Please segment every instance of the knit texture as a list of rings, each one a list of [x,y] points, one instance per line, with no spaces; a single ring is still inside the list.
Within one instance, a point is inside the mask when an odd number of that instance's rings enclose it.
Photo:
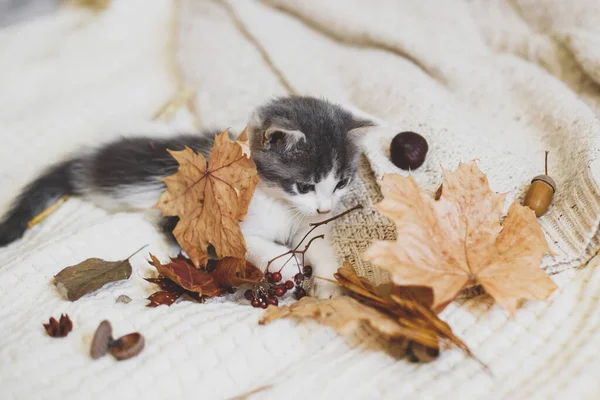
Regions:
[[[401,130],[415,130],[426,137],[431,147],[426,163],[413,173],[419,184],[433,195],[441,181],[441,166],[451,170],[461,161],[477,158],[494,191],[509,193],[509,201],[522,199],[532,177],[543,172],[544,150],[550,150],[549,172],[559,186],[552,209],[539,221],[556,256],[544,259],[543,266],[561,288],[546,302],[527,301],[512,319],[487,296],[457,299],[441,315],[490,369],[493,377],[458,351],[448,350],[431,364],[415,365],[368,349],[367,345],[352,348],[332,330],[311,323],[301,324],[285,320],[261,327],[256,323],[262,311],[249,307],[239,293],[200,304],[184,302],[148,310],[144,299],[157,288],[142,279],[154,273],[142,252],[132,258],[133,276],[72,303],[61,298],[50,280],[59,270],[92,257],[119,260],[144,245],[162,260],[175,251],[140,213],[110,214],[80,199],[70,199],[45,221],[31,229],[22,240],[0,250],[0,399],[160,399],[190,397],[225,399],[270,384],[250,399],[318,399],[483,398],[595,398],[600,390],[600,258],[592,257],[598,249],[600,155],[598,118],[600,49],[598,44],[600,12],[596,1],[468,1],[433,7],[417,0],[364,2],[357,0],[260,1],[117,0],[101,15],[69,9],[32,22],[0,30],[0,118],[5,142],[0,149],[0,210],[5,210],[17,191],[47,165],[86,145],[142,132],[165,136],[198,126],[243,129],[251,109],[272,96],[293,93],[317,95],[354,106],[385,121],[389,126],[371,131],[365,139],[360,176],[341,208],[361,203],[366,207],[336,222],[333,233],[338,254],[377,284],[388,276],[362,259],[362,253],[373,239],[395,239],[394,228],[372,208],[381,199],[376,180],[386,173],[402,173],[388,161],[389,140]],[[102,319],[110,319],[116,335],[139,331],[146,337],[146,348],[138,357],[119,363],[109,356],[92,361],[88,352],[93,332]],[[192,102],[169,122],[149,122],[162,105],[183,87],[199,88]],[[64,340],[47,337],[41,323],[68,312],[75,326]],[[121,293],[134,299],[130,304],[114,303]]]

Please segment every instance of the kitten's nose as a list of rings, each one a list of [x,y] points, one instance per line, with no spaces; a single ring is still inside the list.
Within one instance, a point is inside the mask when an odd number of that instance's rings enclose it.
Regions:
[[[326,214],[331,212],[331,209],[324,209],[326,210],[317,209],[317,212],[320,214]]]

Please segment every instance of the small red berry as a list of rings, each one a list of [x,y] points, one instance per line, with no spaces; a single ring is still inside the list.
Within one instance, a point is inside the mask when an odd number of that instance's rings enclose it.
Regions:
[[[269,305],[265,302],[261,302],[260,305],[261,308],[266,309],[268,306]]]
[[[286,292],[284,288],[278,287],[275,291],[275,295],[278,297],[282,297]]]
[[[244,296],[247,300],[251,301],[254,297],[254,291],[250,289],[249,289],[245,291]]]
[[[293,289],[294,287],[294,282],[293,282],[290,280],[289,280],[285,282],[285,288],[289,290]]]
[[[298,287],[295,292],[294,294],[296,299],[299,300],[304,297],[306,296],[306,292],[303,288],[299,287]]]
[[[254,299],[253,301],[252,299],[251,305],[256,308],[258,308],[260,305],[260,301],[258,299]]]
[[[272,305],[277,306],[278,304],[278,299],[275,297],[272,297],[268,298],[268,303]]]
[[[282,276],[280,272],[276,272],[272,273],[272,278],[273,282],[278,282],[282,280]]]
[[[267,272],[266,277],[268,282],[273,282],[272,278],[272,274],[271,272]]]
[[[303,269],[303,274],[306,278],[310,278],[312,276],[313,270],[311,266],[304,266]]]
[[[297,286],[303,285],[302,284],[304,280],[304,275],[302,273],[298,273],[294,276],[294,280]]]

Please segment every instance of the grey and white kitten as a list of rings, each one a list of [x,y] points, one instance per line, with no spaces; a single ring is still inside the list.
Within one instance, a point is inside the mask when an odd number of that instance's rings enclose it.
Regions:
[[[251,117],[247,128],[252,156],[256,164],[260,180],[246,217],[241,226],[248,248],[247,259],[263,268],[269,260],[295,246],[308,230],[310,223],[328,218],[356,176],[360,150],[358,144],[360,133],[377,124],[375,120],[359,112],[324,100],[311,97],[286,97],[275,99],[259,107]],[[156,203],[165,186],[161,179],[176,172],[179,164],[167,153],[167,149],[180,150],[186,146],[207,156],[212,147],[214,138],[213,133],[202,135],[181,135],[166,139],[142,137],[121,139],[53,166],[25,189],[0,223],[0,246],[10,243],[24,234],[28,221],[64,194],[80,195],[109,210],[148,210]],[[313,267],[315,275],[331,278],[339,266],[331,242],[327,226],[321,226],[313,234],[325,234],[325,239],[314,241],[306,255],[306,262]],[[330,297],[339,293],[336,285],[316,279],[311,294],[320,297]],[[299,271],[293,259],[281,272],[287,280]],[[171,232],[177,222],[177,217],[162,218],[162,228]],[[287,258],[283,257],[272,264],[271,271],[279,270]]]

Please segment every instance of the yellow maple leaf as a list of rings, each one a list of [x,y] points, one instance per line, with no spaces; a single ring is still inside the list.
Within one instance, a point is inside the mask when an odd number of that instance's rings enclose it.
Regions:
[[[456,171],[451,173],[444,170],[443,193],[437,202],[419,188],[413,176],[404,177],[397,174],[386,174],[380,183],[384,200],[377,205],[378,210],[393,221],[397,229],[397,241],[375,241],[365,254],[371,262],[391,272],[393,282],[399,285],[430,286],[434,292],[434,308],[449,302],[467,285],[480,284],[502,306],[514,315],[519,299],[547,299],[557,286],[540,268],[541,258],[550,251],[540,226],[531,210],[515,202],[510,206],[506,219],[500,223],[506,195],[496,194],[490,190],[486,176],[478,168],[474,160],[468,163],[461,163]]]
[[[173,232],[179,244],[186,252],[196,267],[205,266],[208,260],[208,250],[209,244],[213,246],[218,258],[230,257],[245,259],[246,245],[239,224],[245,217],[258,180],[255,163],[242,150],[242,144],[230,141],[226,131],[215,137],[215,143],[207,161],[203,155],[196,153],[188,147],[181,151],[168,151],[180,165],[176,173],[163,179],[167,187],[156,205],[165,216],[179,216],[179,221]]]

